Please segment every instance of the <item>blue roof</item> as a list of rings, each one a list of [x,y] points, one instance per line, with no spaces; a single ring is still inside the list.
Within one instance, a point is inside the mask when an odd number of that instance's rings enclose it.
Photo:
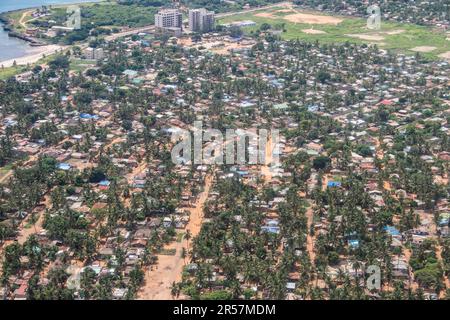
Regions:
[[[329,181],[327,184],[328,187],[339,187],[341,186],[341,182],[337,181]]]
[[[58,169],[63,170],[69,170],[71,167],[71,165],[66,163],[62,163],[58,164]]]
[[[360,247],[359,246],[359,240],[348,240],[348,245],[354,248]]]
[[[320,106],[314,105],[310,105],[312,106],[308,106],[308,111],[310,112],[314,112],[318,111],[319,107]]]
[[[97,115],[93,115],[86,113],[81,113],[79,117],[83,119],[98,119],[98,116]]]
[[[394,227],[392,226],[386,226],[382,229],[391,235],[393,236],[400,235],[400,231]]]
[[[102,186],[109,186],[110,185],[110,181],[106,180],[103,180],[99,182],[99,185]]]
[[[261,228],[263,232],[278,234],[280,232],[280,228],[278,227],[266,226],[265,226],[261,227]]]

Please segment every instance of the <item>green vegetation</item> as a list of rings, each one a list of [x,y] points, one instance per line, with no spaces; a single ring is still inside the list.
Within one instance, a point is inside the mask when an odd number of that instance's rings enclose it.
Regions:
[[[435,23],[441,23],[450,19],[449,1],[445,0],[436,0],[432,1],[424,0],[416,0],[414,1],[402,0],[400,1],[380,1],[375,3],[380,7],[381,12],[388,15],[390,19],[398,21],[406,21],[422,25],[427,25]],[[346,10],[350,10],[358,15],[366,16],[368,6],[367,2],[358,0],[349,0],[345,1],[337,0],[294,0],[293,2],[300,5],[338,13],[346,13]]]
[[[95,66],[96,62],[95,60],[90,60],[73,58],[71,59],[70,60],[70,70],[72,71],[79,72],[83,72],[88,69],[94,66]]]
[[[282,38],[288,40],[295,40],[297,39],[311,42],[318,41],[329,44],[349,42],[357,44],[376,44],[381,48],[399,52],[414,53],[411,49],[416,47],[425,46],[431,46],[437,48],[431,52],[420,53],[427,58],[436,58],[440,54],[450,51],[450,41],[446,40],[447,35],[443,32],[435,30],[430,27],[414,25],[405,23],[387,22],[382,22],[382,29],[377,31],[372,31],[367,29],[365,19],[339,16],[343,21],[337,25],[327,24],[308,24],[291,22],[283,18],[289,13],[279,11],[282,7],[276,7],[269,9],[235,15],[223,18],[219,20],[219,24],[226,24],[237,21],[251,20],[257,23],[257,26],[245,27],[242,29],[249,34],[260,33],[266,24],[270,25],[272,30],[279,29],[283,29]],[[316,34],[306,33],[301,30],[310,29],[322,31],[326,33]],[[267,17],[255,16],[261,12],[270,13],[273,17]],[[322,13],[302,10],[301,13],[325,15]],[[366,40],[349,35],[369,36]],[[370,39],[371,36],[376,36],[379,40]]]
[[[16,67],[2,68],[0,70],[0,80],[5,80],[19,73],[27,71],[29,69],[25,66],[14,66]]]

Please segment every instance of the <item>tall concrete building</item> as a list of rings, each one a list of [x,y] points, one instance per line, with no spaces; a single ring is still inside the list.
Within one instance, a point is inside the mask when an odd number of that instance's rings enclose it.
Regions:
[[[97,60],[100,60],[104,58],[105,57],[104,52],[105,51],[101,48],[95,48],[89,47],[85,49],[84,48],[83,55],[85,59]]]
[[[166,9],[159,11],[155,16],[155,25],[156,27],[161,29],[174,28],[178,28],[182,29],[182,14],[179,10],[175,9]]]
[[[207,11],[206,9],[203,8],[199,9],[193,9],[189,10],[189,30],[196,32],[208,32],[214,30],[215,20],[215,13],[211,11]]]

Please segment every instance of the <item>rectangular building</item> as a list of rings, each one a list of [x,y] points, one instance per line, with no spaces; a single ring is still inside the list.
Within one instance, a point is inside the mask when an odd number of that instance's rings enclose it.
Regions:
[[[214,30],[215,20],[215,13],[211,11],[207,11],[206,9],[203,8],[199,9],[193,9],[189,10],[189,29],[194,32],[208,32]]]
[[[89,47],[85,49],[84,48],[83,55],[85,59],[96,60],[100,60],[104,58],[104,52],[103,48],[93,48]]]
[[[182,29],[182,14],[179,10],[175,9],[166,9],[158,12],[155,16],[155,25],[156,27],[161,29],[170,28],[178,28]]]

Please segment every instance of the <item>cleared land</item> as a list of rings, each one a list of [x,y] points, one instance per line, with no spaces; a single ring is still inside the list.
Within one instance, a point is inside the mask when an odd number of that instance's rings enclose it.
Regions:
[[[450,51],[443,53],[439,55],[440,57],[445,59],[450,60]]]
[[[376,44],[382,49],[411,54],[415,53],[414,48],[436,48],[432,50],[423,50],[419,51],[423,56],[430,59],[447,58],[450,47],[449,35],[444,32],[427,27],[409,24],[382,21],[381,30],[369,30],[365,19],[345,16],[333,16],[309,10],[300,10],[293,5],[284,5],[226,16],[219,19],[219,23],[227,24],[234,22],[249,20],[254,21],[257,25],[243,28],[248,33],[255,32],[263,23],[267,23],[274,27],[283,23],[286,31],[282,33],[282,37],[287,40],[299,39],[312,42],[317,40],[323,43],[340,43],[349,42],[359,44]]]
[[[308,24],[329,24],[336,25],[342,22],[342,19],[336,18],[336,17],[313,14],[298,13],[294,10],[291,11],[296,13],[286,15],[282,18],[293,23]],[[272,19],[279,19],[279,17],[269,12],[261,12],[254,15],[260,17]],[[291,12],[290,10],[283,9],[276,12],[282,13]]]
[[[437,49],[436,47],[430,46],[417,46],[419,47],[415,47],[411,49],[412,51],[419,52],[431,52]]]
[[[347,36],[360,39],[363,40],[376,41],[380,41],[385,40],[385,37],[379,35],[361,34],[349,34],[345,35]]]
[[[183,258],[182,253],[183,249],[189,253],[190,243],[193,240],[182,240],[173,242],[164,249],[169,250],[175,250],[175,256],[171,255],[158,255],[158,261],[157,265],[148,270],[145,275],[145,284],[138,294],[139,299],[149,300],[168,300],[172,298],[171,287],[173,283],[181,281],[182,272],[188,258]],[[190,209],[190,221],[185,229],[191,231],[192,239],[199,234],[203,220],[203,207],[209,195],[214,176],[210,175],[205,178],[205,186],[203,191],[199,196],[194,208]]]
[[[326,32],[321,30],[309,29],[303,29],[302,32],[309,34],[326,34]]]

